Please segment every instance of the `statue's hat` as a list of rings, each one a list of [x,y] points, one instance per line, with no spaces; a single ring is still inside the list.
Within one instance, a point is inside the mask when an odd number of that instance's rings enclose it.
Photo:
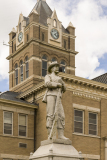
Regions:
[[[59,65],[60,64],[56,61],[55,61],[51,63],[48,68],[48,72],[51,73],[51,68],[57,65],[58,67]]]

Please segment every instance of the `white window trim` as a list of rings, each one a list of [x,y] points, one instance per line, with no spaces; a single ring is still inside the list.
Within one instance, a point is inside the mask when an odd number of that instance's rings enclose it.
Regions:
[[[13,136],[13,112],[9,111],[3,111],[3,134],[5,135],[9,135]],[[12,113],[12,134],[5,134],[4,131],[4,112],[8,112]]]
[[[89,111],[88,114],[88,133],[89,135],[98,136],[98,113],[93,112]],[[90,134],[89,133],[89,113],[96,114],[96,119],[97,125],[96,123],[97,127],[96,135]]]
[[[73,131],[75,132],[73,133],[78,133],[83,135],[84,134],[84,110],[79,110],[81,109],[74,108],[74,113],[75,111],[75,110],[82,111],[83,113],[83,132],[81,133]],[[75,113],[74,115],[74,122],[75,120]],[[75,126],[74,125],[74,127],[75,127]],[[74,128],[73,129],[74,131]]]
[[[18,116],[18,136],[21,137],[28,137],[28,115],[21,113],[19,113]],[[25,115],[26,117],[26,136],[23,136],[19,135],[19,115]]]

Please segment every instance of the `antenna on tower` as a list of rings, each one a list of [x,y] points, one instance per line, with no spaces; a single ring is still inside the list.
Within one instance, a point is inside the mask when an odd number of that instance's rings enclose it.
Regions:
[[[3,43],[3,45],[7,46],[12,47],[12,46],[5,44],[4,40]]]

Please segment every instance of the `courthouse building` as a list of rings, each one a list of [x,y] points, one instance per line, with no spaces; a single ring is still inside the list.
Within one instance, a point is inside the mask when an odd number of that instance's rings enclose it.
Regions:
[[[84,160],[107,160],[107,79],[106,74],[100,76],[92,80],[87,79],[75,76],[75,57],[78,53],[75,49],[75,28],[71,22],[69,24],[67,28],[64,27],[58,18],[56,11],[52,11],[45,0],[38,0],[33,9],[27,17],[25,17],[20,13],[17,27],[12,29],[9,35],[9,42],[10,48],[9,55],[6,60],[9,60],[9,90],[0,94],[0,160],[28,160],[30,153],[35,151],[40,146],[40,142],[47,139],[46,120],[46,104],[41,102],[46,90],[44,83],[44,78],[47,73],[47,68],[52,61],[57,61],[60,65],[60,69],[59,76],[61,76],[66,85],[67,89],[62,98],[62,102],[65,113],[65,136],[69,138],[77,151],[81,151]]]

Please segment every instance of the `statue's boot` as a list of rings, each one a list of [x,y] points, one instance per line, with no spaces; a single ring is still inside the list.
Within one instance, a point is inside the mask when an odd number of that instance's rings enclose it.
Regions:
[[[61,139],[68,140],[70,138],[66,138],[64,135],[64,130],[62,129],[58,129],[58,138]]]

